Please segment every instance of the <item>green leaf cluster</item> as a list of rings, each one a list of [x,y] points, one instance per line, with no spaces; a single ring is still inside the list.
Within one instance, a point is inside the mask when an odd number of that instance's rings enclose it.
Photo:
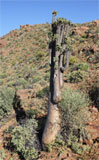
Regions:
[[[56,22],[58,23],[56,24],[69,24],[69,25],[73,23],[67,20],[68,19],[58,17]]]
[[[54,10],[52,13],[53,14],[56,16],[58,13],[58,12]]]

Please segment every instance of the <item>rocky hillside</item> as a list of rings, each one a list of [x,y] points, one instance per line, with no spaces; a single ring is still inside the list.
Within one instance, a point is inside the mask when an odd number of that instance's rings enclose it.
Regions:
[[[1,159],[5,160],[18,160],[22,159],[17,153],[10,148],[9,150],[8,144],[10,135],[9,131],[8,133],[4,131],[8,128],[17,124],[20,117],[24,120],[24,116],[28,115],[31,113],[35,114],[36,118],[41,120],[40,125],[44,126],[45,118],[47,114],[48,104],[48,97],[49,77],[50,73],[49,58],[48,46],[49,40],[48,33],[51,27],[50,24],[37,24],[33,26],[28,24],[24,26],[20,25],[20,29],[14,30],[0,38],[0,108],[0,146],[1,151],[0,153]],[[99,121],[97,108],[99,107],[99,83],[98,79],[99,75],[99,38],[99,21],[95,19],[95,21],[87,23],[81,24],[76,24],[71,27],[68,39],[71,45],[70,65],[64,76],[65,87],[69,87],[74,90],[76,89],[80,90],[84,93],[88,94],[91,101],[89,111],[92,115],[89,124],[89,129],[92,135],[92,142],[87,142],[85,143],[95,144],[96,148],[92,149],[97,151],[97,144],[99,142],[98,131],[99,126],[97,125]],[[45,154],[47,152],[41,152],[41,160],[48,160],[46,159],[55,160],[57,159],[57,148],[54,153]],[[85,160],[89,159],[90,160],[94,157],[95,160],[97,160],[97,152],[95,155],[91,149],[89,153],[85,155]],[[65,155],[63,153],[63,157],[66,156],[72,160],[73,158],[76,160],[78,155],[74,156],[72,152],[67,150]],[[42,129],[39,129],[40,133],[38,134],[42,134]],[[93,118],[95,123],[93,125]],[[63,159],[61,157],[59,160]],[[56,157],[55,159],[52,157]],[[82,158],[83,156],[79,157]]]

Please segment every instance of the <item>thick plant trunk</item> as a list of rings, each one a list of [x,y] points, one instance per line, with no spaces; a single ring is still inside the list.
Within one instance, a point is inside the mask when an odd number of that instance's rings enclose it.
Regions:
[[[63,58],[64,63],[62,68],[61,68],[63,72],[69,67],[69,61],[70,53],[68,49],[65,53],[64,57]]]
[[[43,144],[43,148],[49,144],[53,143],[54,142],[58,132],[60,131],[60,122],[61,122],[60,118],[60,114],[59,109],[57,105],[58,104],[54,104],[50,102],[49,103],[48,114],[46,123],[42,139]]]
[[[59,59],[60,51],[56,48],[60,45],[60,41],[61,29],[61,25],[58,25],[56,31],[56,35],[57,33],[58,37],[56,41],[55,51],[54,64],[54,78],[53,76],[54,80],[53,82],[54,84],[54,90],[53,99],[54,103],[58,103],[61,99],[61,94],[59,80]]]
[[[51,69],[50,70],[50,90],[48,111],[47,119],[44,130],[42,138],[42,144],[43,148],[48,147],[46,146],[54,142],[57,135],[60,130],[60,122],[61,122],[59,109],[58,106],[58,102],[60,101],[61,97],[59,81],[59,62],[58,58],[60,53],[58,52],[60,51],[56,51],[56,43],[58,44],[59,42],[59,38],[57,42],[56,41],[52,42],[52,49],[50,53],[50,62],[51,66],[50,64]],[[58,32],[59,34],[60,30],[58,27]],[[56,34],[56,30],[53,29],[55,32]]]
[[[54,76],[53,80],[54,86],[54,90],[53,99],[54,103],[58,103],[61,99],[60,85],[59,82],[59,60],[56,60],[54,68]],[[55,57],[59,57],[59,53],[57,50]]]
[[[70,53],[71,52],[67,51],[66,56],[66,64],[65,68],[66,70],[69,66],[69,61]]]

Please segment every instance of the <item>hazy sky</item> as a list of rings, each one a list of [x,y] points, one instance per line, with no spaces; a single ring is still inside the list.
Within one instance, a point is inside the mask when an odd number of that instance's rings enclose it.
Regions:
[[[52,13],[53,9],[54,10],[58,11],[59,14],[58,15],[59,17],[63,17],[75,23],[80,23],[89,22],[99,18],[99,1],[97,0],[0,0],[0,36],[1,36],[15,29],[19,29],[20,25],[31,24],[31,25],[36,24],[44,23],[48,22],[51,23]]]

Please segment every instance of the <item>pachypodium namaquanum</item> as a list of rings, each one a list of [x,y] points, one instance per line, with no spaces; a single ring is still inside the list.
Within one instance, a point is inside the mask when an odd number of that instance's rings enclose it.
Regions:
[[[68,41],[68,37],[70,26],[73,24],[70,22],[63,18],[57,18],[57,20],[55,20],[55,15],[56,17],[57,13],[56,11],[53,11],[53,15],[52,20],[50,36],[49,50],[50,58],[50,84],[49,99],[48,114],[47,119],[44,130],[42,138],[42,144],[43,148],[50,144],[54,142],[57,135],[60,130],[61,122],[61,117],[59,109],[58,104],[61,100],[61,88],[63,87],[64,83],[63,77],[64,71],[68,68],[69,64],[70,47]]]

